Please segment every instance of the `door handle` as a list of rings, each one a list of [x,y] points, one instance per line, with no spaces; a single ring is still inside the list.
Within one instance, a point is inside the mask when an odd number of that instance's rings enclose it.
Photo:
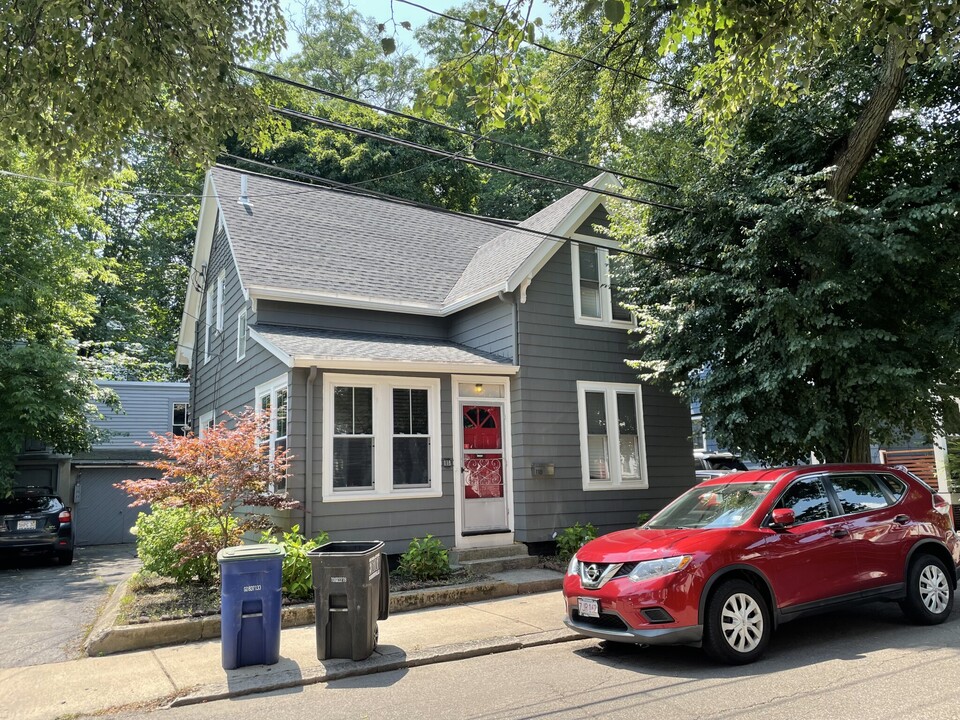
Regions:
[[[894,518],[893,522],[902,525],[906,524],[910,521],[910,517],[905,514],[900,514]]]
[[[836,538],[840,538],[845,537],[849,535],[849,531],[843,528],[839,528],[832,531],[832,536]]]

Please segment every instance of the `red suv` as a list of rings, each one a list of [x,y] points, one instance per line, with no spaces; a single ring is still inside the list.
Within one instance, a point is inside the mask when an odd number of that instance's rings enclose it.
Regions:
[[[777,624],[854,601],[897,600],[908,617],[921,624],[940,624],[950,615],[960,562],[960,549],[947,502],[909,472],[882,465],[822,465],[740,472],[706,481],[686,492],[640,528],[607,534],[584,545],[571,560],[564,582],[568,626],[583,635],[624,643],[701,645],[714,659],[735,665],[754,661],[763,653]]]

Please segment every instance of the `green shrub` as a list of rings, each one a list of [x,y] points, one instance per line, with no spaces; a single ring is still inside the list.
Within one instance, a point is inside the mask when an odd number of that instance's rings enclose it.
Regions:
[[[557,553],[560,558],[565,561],[570,559],[585,543],[597,537],[597,530],[590,522],[583,526],[578,522],[573,526],[565,529],[556,537]]]
[[[289,598],[304,600],[309,599],[312,595],[313,590],[311,561],[307,554],[311,550],[327,542],[329,538],[326,532],[322,532],[309,541],[299,531],[299,525],[294,525],[289,532],[284,532],[279,539],[269,531],[263,534],[260,542],[269,543],[276,543],[282,546],[285,551],[282,569],[282,581],[283,591]]]
[[[408,551],[401,556],[399,567],[400,574],[418,580],[435,580],[445,577],[450,571],[448,553],[441,541],[428,534],[424,539],[414,538],[409,545]]]
[[[219,530],[212,521],[207,521],[184,508],[158,508],[151,514],[139,513],[135,528],[137,552],[145,571],[172,578],[178,585],[197,581],[207,583],[216,580],[219,571],[216,556],[216,540]]]
[[[637,526],[639,527],[643,526],[646,522],[650,520],[651,516],[650,512],[642,512],[638,514],[637,521]]]

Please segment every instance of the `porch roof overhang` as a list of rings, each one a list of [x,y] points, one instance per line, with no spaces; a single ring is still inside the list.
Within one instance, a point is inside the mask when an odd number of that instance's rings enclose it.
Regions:
[[[258,324],[250,328],[250,337],[271,352],[289,367],[316,367],[335,370],[510,375],[517,373],[520,368],[505,358],[444,340],[426,338],[300,328],[274,325]]]

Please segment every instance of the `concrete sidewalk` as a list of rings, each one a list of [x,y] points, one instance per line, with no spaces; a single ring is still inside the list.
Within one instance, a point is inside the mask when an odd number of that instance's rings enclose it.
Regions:
[[[561,592],[553,591],[401,613],[379,623],[379,644],[373,656],[361,662],[339,659],[320,662],[316,657],[315,625],[284,629],[281,634],[280,663],[270,666],[256,666],[227,671],[222,669],[220,641],[215,640],[45,665],[0,670],[0,720],[50,720],[67,714],[89,714],[122,708],[182,705],[481,655],[580,638],[563,625],[564,610]]]

